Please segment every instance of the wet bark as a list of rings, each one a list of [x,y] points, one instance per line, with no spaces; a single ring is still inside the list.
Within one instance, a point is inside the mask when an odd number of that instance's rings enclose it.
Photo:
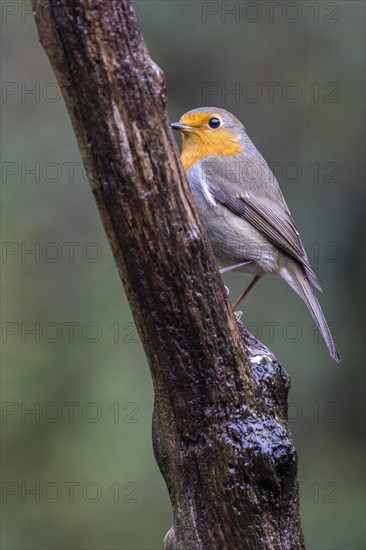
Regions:
[[[297,458],[289,430],[287,416],[288,376],[270,352],[248,334],[243,325],[235,319],[185,177],[167,117],[165,78],[150,58],[129,0],[33,0],[40,40],[51,62],[62,91],[99,211],[149,364],[155,391],[153,442],[156,459],[168,487],[174,514],[174,524],[165,537],[164,548],[178,550],[295,549],[304,547],[298,506]]]

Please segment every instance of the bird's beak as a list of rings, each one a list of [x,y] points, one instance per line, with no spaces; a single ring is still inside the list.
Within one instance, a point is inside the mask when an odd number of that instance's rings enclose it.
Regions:
[[[175,122],[170,124],[173,129],[182,132],[189,132],[194,130],[194,128],[190,126],[183,124],[179,122]]]

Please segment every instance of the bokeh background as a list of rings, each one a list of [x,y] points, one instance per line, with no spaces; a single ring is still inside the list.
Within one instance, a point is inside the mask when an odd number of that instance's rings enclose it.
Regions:
[[[39,43],[29,3],[2,1],[2,266],[2,550],[158,549],[172,522],[171,509],[165,485],[154,460],[151,443],[152,387],[149,371],[82,166],[73,131],[50,65]],[[150,53],[166,74],[169,94],[169,113],[173,121],[190,108],[209,104],[231,110],[243,121],[256,146],[273,165],[314,267],[325,283],[320,300],[338,342],[342,363],[338,366],[329,357],[304,305],[285,284],[275,278],[263,279],[245,302],[244,320],[253,333],[273,350],[292,377],[289,415],[298,452],[302,518],[308,550],[360,550],[365,548],[364,527],[364,318],[364,233],[364,43],[365,5],[362,1],[262,3],[140,0],[135,4]],[[246,282],[241,275],[229,275],[224,278],[234,298]]]

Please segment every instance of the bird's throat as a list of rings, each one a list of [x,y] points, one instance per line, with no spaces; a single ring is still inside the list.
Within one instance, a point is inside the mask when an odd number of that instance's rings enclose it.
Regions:
[[[226,130],[222,130],[212,131],[205,131],[185,133],[183,135],[181,159],[185,171],[189,170],[195,163],[209,156],[219,155],[220,156],[229,156],[238,154],[244,150],[243,146],[240,142],[238,136]]]

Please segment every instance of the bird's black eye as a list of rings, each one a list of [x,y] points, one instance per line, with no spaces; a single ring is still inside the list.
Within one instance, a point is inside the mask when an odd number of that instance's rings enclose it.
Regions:
[[[215,129],[221,126],[221,122],[218,118],[214,117],[215,118],[211,118],[208,123],[210,128]]]

